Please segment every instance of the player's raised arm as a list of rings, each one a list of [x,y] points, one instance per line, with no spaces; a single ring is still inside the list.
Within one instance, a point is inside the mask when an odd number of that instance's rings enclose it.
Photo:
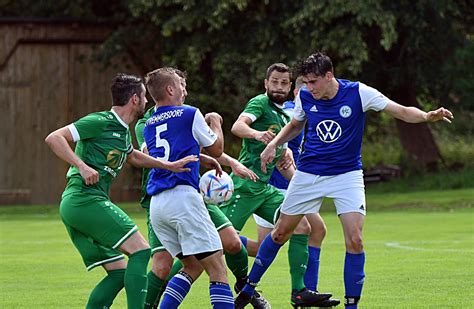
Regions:
[[[279,133],[266,147],[260,156],[261,160],[261,168],[263,172],[266,172],[266,165],[270,163],[274,160],[275,156],[276,147],[285,143],[296,137],[303,129],[306,121],[299,121],[293,118]]]
[[[91,185],[99,181],[99,174],[97,171],[90,167],[75,154],[68,143],[69,142],[73,142],[74,140],[71,133],[69,128],[66,126],[56,130],[48,135],[45,139],[46,143],[57,156],[71,165],[77,167],[81,175],[84,180],[86,185]]]
[[[216,158],[222,155],[224,148],[224,142],[222,129],[221,124],[222,126],[222,118],[219,114],[215,113],[208,113],[205,117],[205,121],[209,127],[217,136],[217,138],[213,144],[208,146],[204,147],[205,152],[209,155]]]
[[[253,122],[250,117],[245,115],[241,115],[232,126],[231,131],[233,134],[241,138],[248,138],[257,140],[267,144],[272,141],[275,136],[274,132],[268,131],[259,131],[254,129],[249,126]]]
[[[449,110],[442,107],[438,109],[433,111],[425,112],[415,107],[409,107],[401,105],[392,101],[391,100],[383,110],[392,116],[396,118],[404,121],[410,123],[431,122],[435,122],[443,120],[449,123],[454,119],[453,114]]]

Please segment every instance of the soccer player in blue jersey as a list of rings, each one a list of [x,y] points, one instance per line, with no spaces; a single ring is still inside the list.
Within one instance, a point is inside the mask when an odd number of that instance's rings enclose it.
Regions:
[[[188,292],[192,283],[201,274],[201,266],[210,276],[210,297],[213,308],[234,308],[233,296],[228,282],[219,234],[213,224],[198,188],[199,176],[199,161],[188,164],[191,171],[181,175],[161,169],[153,169],[150,173],[147,193],[152,196],[150,206],[150,217],[153,229],[165,248],[171,255],[180,259],[184,268],[170,280],[166,288],[160,308],[177,308]],[[201,147],[212,157],[220,157],[223,152],[222,118],[216,113],[207,114],[206,119],[196,107],[182,105],[184,88],[180,78],[172,68],[160,68],[147,74],[145,81],[149,92],[156,104],[156,111],[145,123],[144,134],[147,148],[151,156],[167,160],[193,155],[199,156]]]
[[[366,212],[366,207],[361,158],[362,139],[366,112],[370,110],[383,111],[400,120],[411,123],[446,121],[450,123],[454,116],[450,111],[442,107],[434,111],[426,112],[414,107],[406,107],[392,101],[375,89],[364,84],[335,78],[331,59],[326,55],[319,52],[311,55],[297,65],[297,74],[303,76],[306,87],[301,89],[295,101],[296,105],[293,118],[267,146],[261,155],[262,170],[266,170],[266,164],[273,160],[276,147],[290,140],[300,133],[307,122],[308,128],[304,145],[304,150],[299,159],[296,172],[290,183],[287,194],[281,208],[281,215],[273,232],[265,238],[257,255],[258,263],[254,263],[249,276],[249,282],[241,292],[251,295],[253,288],[273,261],[281,246],[288,240],[298,223],[305,214],[318,212],[324,197],[333,198],[342,227],[345,239],[346,252],[344,268],[345,300],[345,308],[356,308],[360,299],[365,276],[364,272],[365,256],[362,239],[362,230]],[[243,301],[249,297],[239,295],[236,300],[236,308],[243,308]]]
[[[319,274],[319,270],[321,247],[324,238],[326,234],[326,227],[322,217],[317,213],[305,215],[311,227],[311,231],[308,242],[308,261],[306,271],[304,277],[304,283],[307,288],[313,291],[317,291],[317,287]],[[273,229],[274,225],[255,214],[253,215],[258,228],[258,247],[263,240]],[[285,193],[290,182],[275,168],[268,183]],[[297,162],[300,154],[300,149],[303,141],[304,133],[302,130],[297,136],[288,142],[288,147],[292,152],[295,162]],[[295,101],[286,101],[283,105],[283,110],[292,118],[295,106]],[[293,92],[294,96],[296,97],[300,88],[304,85],[302,76],[298,76],[295,81],[295,86]],[[339,304],[339,300],[335,299],[331,299],[319,302],[318,306],[326,306]],[[250,254],[256,255],[257,249],[248,250]]]

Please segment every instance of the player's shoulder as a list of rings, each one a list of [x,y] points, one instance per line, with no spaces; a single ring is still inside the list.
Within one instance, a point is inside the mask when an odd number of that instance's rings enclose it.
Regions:
[[[81,118],[79,121],[84,120],[82,121],[86,121],[90,123],[95,123],[99,125],[105,125],[116,121],[116,117],[114,115],[111,111],[97,111],[99,112],[94,112],[87,115]]]
[[[296,108],[295,107],[295,102],[293,101],[286,101],[285,103],[284,101],[283,109],[285,110],[289,109],[288,110]]]
[[[249,104],[265,104],[269,102],[269,99],[267,95],[265,94],[260,94],[254,97],[249,100]]]
[[[301,87],[298,94],[300,100],[314,100],[314,98],[309,90],[305,87]]]
[[[358,90],[359,88],[360,83],[357,81],[353,81],[342,79],[337,79],[337,80],[339,84],[341,89],[350,90]]]

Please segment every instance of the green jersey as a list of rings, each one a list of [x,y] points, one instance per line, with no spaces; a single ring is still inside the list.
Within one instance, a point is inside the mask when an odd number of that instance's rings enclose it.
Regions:
[[[74,152],[89,166],[94,169],[99,173],[99,181],[93,185],[86,185],[83,180],[78,169],[72,165],[69,169],[67,175],[68,182],[65,190],[63,196],[73,193],[81,192],[90,195],[100,195],[108,198],[110,186],[113,180],[120,172],[126,159],[127,154],[130,154],[133,150],[129,128],[127,124],[113,111],[104,111],[90,114],[80,119],[68,126],[74,140],[77,144]]]
[[[155,111],[155,106],[154,106],[147,110],[143,117],[144,118],[139,119],[135,127],[135,133],[138,144],[142,151],[146,145],[144,138],[144,134],[143,134],[146,121],[152,116]],[[142,175],[141,194],[140,203],[143,208],[149,208],[150,204],[151,198],[147,193],[147,187],[150,169],[146,168],[142,168]]]
[[[290,121],[290,117],[280,108],[272,102],[271,102],[266,94],[262,94],[250,99],[241,115],[249,117],[253,121],[250,125],[251,128],[260,131],[271,131],[277,135],[285,125]],[[239,155],[239,161],[258,175],[261,182],[268,183],[276,163],[281,157],[283,146],[277,146],[275,158],[271,164],[267,165],[267,172],[266,174],[261,171],[261,164],[260,155],[266,147],[265,143],[252,139],[244,138],[242,144],[242,148]]]

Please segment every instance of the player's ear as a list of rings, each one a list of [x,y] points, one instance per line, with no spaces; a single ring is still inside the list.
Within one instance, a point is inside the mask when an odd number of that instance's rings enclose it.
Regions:
[[[267,86],[268,84],[268,80],[266,79],[264,79],[264,86],[266,90],[268,90]]]
[[[171,85],[167,85],[169,86],[166,86],[166,90],[169,96],[172,96],[173,94],[173,87]]]

